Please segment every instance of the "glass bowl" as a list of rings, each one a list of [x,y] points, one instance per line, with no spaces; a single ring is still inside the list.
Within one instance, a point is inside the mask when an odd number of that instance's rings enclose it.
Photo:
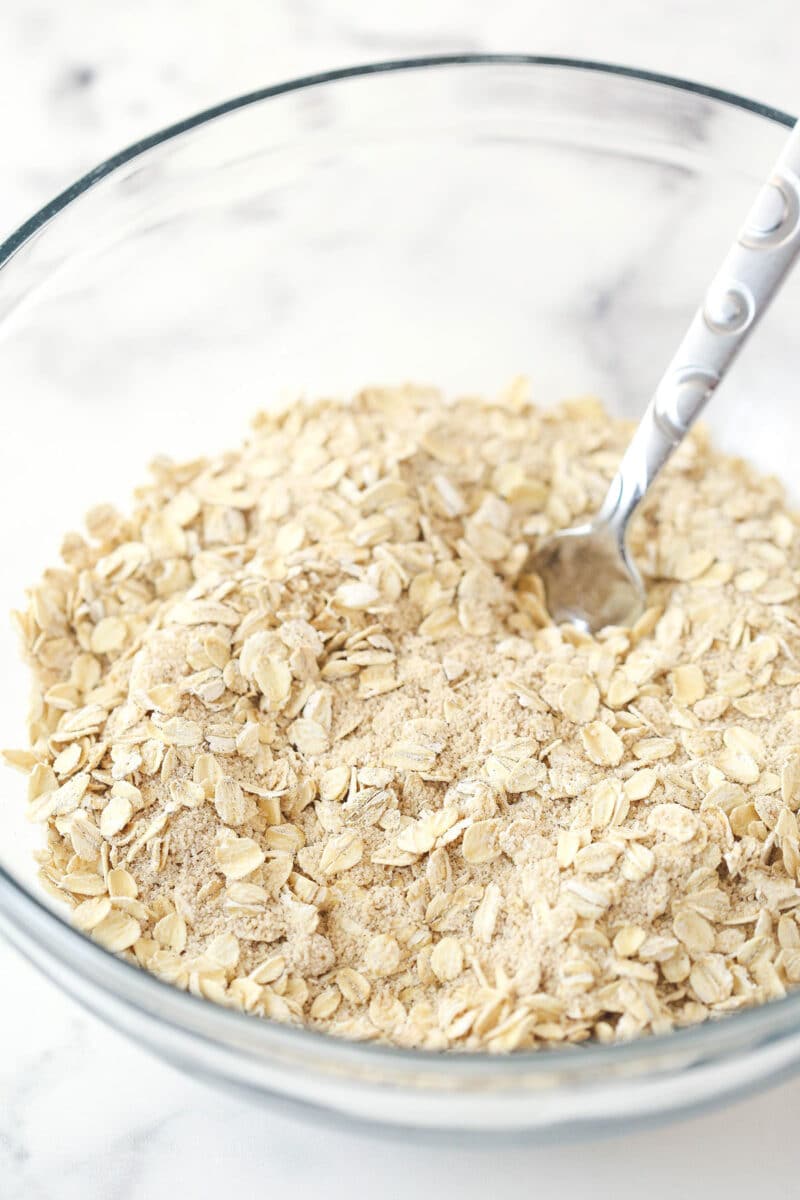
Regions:
[[[5,523],[0,608],[8,611],[56,554],[61,536],[95,500],[125,502],[155,451],[184,457],[238,442],[252,412],[298,392],[345,394],[371,382],[435,382],[447,390],[497,391],[519,372],[529,375],[540,402],[592,391],[625,415],[638,414],[792,121],[785,113],[705,87],[602,64],[517,56],[469,56],[380,64],[303,79],[233,100],[145,140],[108,160],[37,214],[0,247],[0,475]],[[30,857],[39,833],[24,823],[21,777],[6,773],[0,819],[0,924],[12,942],[61,988],[159,1055],[200,1076],[282,1104],[392,1126],[478,1135],[512,1131],[545,1137],[623,1127],[744,1093],[800,1063],[800,994],[696,1028],[624,1044],[498,1056],[418,1053],[344,1041],[238,1014],[181,992],[113,957],[67,926],[63,911],[38,890]],[[718,441],[793,482],[800,444],[795,404],[800,275],[794,276],[708,414]],[[25,673],[6,621],[2,621],[2,741],[24,745]]]

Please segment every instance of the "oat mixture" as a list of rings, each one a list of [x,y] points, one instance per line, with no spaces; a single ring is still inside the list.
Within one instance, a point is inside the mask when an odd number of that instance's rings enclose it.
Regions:
[[[130,516],[99,506],[63,545],[64,566],[48,571],[17,621],[36,682],[28,751],[7,752],[9,762],[29,772],[29,813],[47,835],[39,856],[43,883],[69,903],[78,928],[169,982],[223,1004],[349,1037],[425,1047],[505,1050],[594,1037],[606,1041],[687,1024],[775,997],[800,980],[800,657],[798,525],[776,481],[714,451],[700,432],[679,450],[633,527],[633,550],[645,576],[651,605],[635,626],[591,636],[549,624],[537,578],[518,578],[531,541],[596,510],[631,430],[586,398],[539,412],[519,384],[499,401],[446,401],[429,389],[366,390],[349,406],[326,402],[257,417],[248,444],[214,459],[177,464],[159,459]]]

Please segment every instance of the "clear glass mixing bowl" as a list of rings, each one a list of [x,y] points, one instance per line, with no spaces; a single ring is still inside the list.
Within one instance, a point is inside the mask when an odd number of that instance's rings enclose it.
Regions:
[[[0,248],[0,478],[4,522],[0,609],[21,604],[23,587],[55,558],[61,535],[97,499],[124,501],[156,450],[183,457],[238,441],[252,412],[297,391],[344,394],[368,382],[429,381],[449,389],[496,390],[517,373],[527,373],[542,404],[568,393],[594,391],[628,415],[639,412],[791,122],[787,115],[712,89],[605,65],[536,58],[483,56],[384,64],[304,79],[235,100],[151,137],[103,164],[30,220]],[[341,1041],[238,1014],[182,993],[118,960],[75,932],[37,888],[29,854],[39,834],[23,821],[22,778],[7,773],[0,815],[0,923],[11,940],[60,987],[159,1055],[197,1074],[265,1098],[388,1125],[477,1133],[514,1130],[545,1136],[650,1120],[746,1091],[800,1063],[800,995],[693,1029],[613,1047],[592,1046],[502,1057],[415,1053]],[[799,274],[785,290],[708,414],[719,442],[794,481],[800,426],[795,417]],[[26,680],[12,635],[2,621],[0,727],[4,744],[22,744]]]

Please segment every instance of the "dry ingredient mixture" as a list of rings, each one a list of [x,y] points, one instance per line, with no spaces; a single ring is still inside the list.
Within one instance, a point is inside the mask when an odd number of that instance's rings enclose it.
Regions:
[[[157,463],[130,516],[101,505],[87,515],[87,536],[66,537],[63,566],[47,572],[17,621],[36,682],[28,751],[7,751],[7,760],[29,772],[29,813],[47,835],[39,857],[43,882],[71,905],[74,923],[97,941],[176,985],[228,1006],[346,1036],[420,1047],[505,1050],[594,1037],[604,1041],[680,1026],[776,997],[800,980],[800,658],[798,526],[777,482],[713,450],[700,432],[681,448],[634,526],[633,549],[647,581],[651,606],[632,629],[609,628],[596,638],[548,623],[537,578],[518,578],[531,541],[596,509],[630,432],[587,398],[539,412],[517,384],[501,400],[445,402],[434,390],[365,390],[349,407],[328,401],[257,417],[248,444],[211,460]]]

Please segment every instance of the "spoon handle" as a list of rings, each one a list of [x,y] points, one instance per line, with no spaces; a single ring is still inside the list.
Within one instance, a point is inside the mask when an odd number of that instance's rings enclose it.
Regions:
[[[737,238],[729,250],[666,371],[626,451],[603,504],[601,515],[623,538],[628,519],[669,457],[702,411],[730,365],[777,291],[800,252],[800,120],[790,135],[770,175],[761,190]]]

